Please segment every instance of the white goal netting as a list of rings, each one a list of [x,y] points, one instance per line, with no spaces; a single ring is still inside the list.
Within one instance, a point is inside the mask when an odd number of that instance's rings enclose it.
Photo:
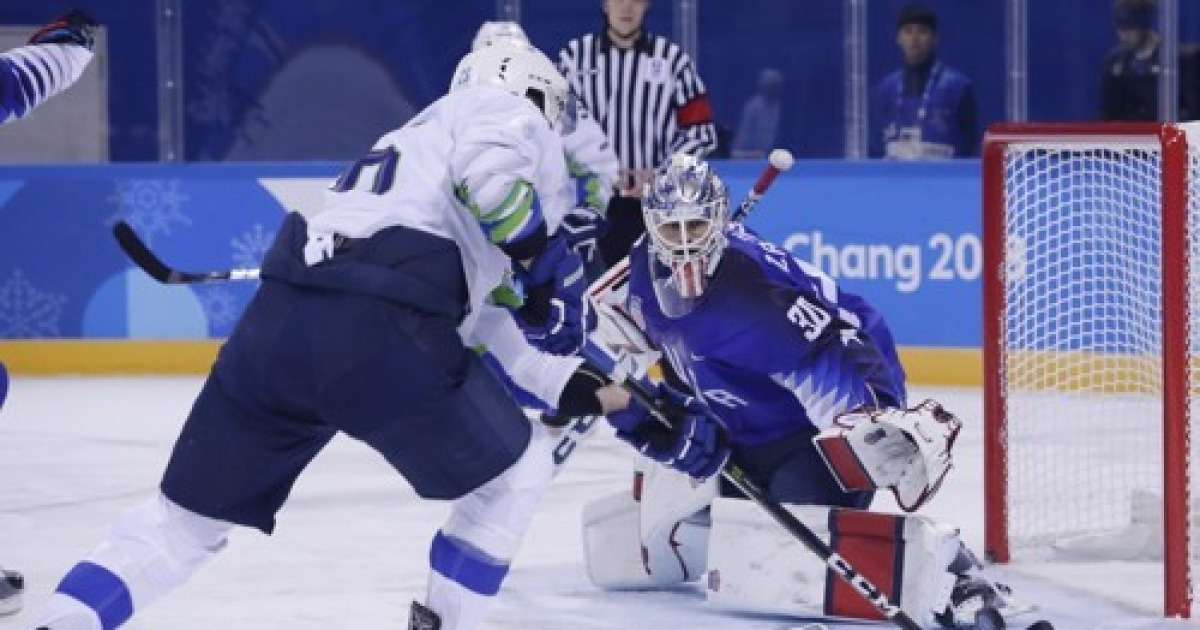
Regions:
[[[1004,407],[1003,431],[1005,492],[1003,525],[1012,559],[1121,560],[1151,561],[1163,558],[1163,470],[1181,464],[1190,490],[1196,448],[1189,444],[1187,462],[1164,461],[1163,265],[1187,269],[1188,382],[1197,384],[1197,322],[1196,260],[1200,259],[1200,151],[1192,148],[1187,159],[1187,254],[1178,260],[1164,260],[1163,195],[1163,148],[1157,135],[1078,135],[1033,136],[1006,141],[1003,156],[1003,259],[1001,312],[987,315],[1000,318],[1000,386]],[[1191,559],[1200,557],[1200,530],[1186,508]],[[1190,401],[1182,417],[1187,425],[1193,424]],[[1188,124],[1184,128],[1199,149],[1200,140]]]

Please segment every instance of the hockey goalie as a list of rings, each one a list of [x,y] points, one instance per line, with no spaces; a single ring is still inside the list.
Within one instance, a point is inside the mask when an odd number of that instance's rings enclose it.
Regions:
[[[701,409],[721,420],[733,460],[765,489],[921,625],[962,628],[1002,626],[1000,613],[1013,610],[1006,592],[983,576],[980,565],[952,526],[913,513],[935,493],[952,465],[951,451],[962,422],[933,400],[908,407],[904,373],[885,319],[861,297],[841,290],[831,278],[729,220],[729,192],[706,162],[676,154],[648,185],[643,201],[647,234],[632,248],[625,280],[600,282],[606,289],[593,294],[608,346],[664,358],[666,377],[657,387],[668,416],[682,420]],[[644,588],[704,579],[707,599],[724,607],[758,612],[880,620],[880,613],[763,511],[715,476],[700,480],[679,463],[704,443],[687,436],[665,444],[648,412],[635,406],[608,416],[617,436],[643,453],[631,488],[591,503],[583,512],[583,541],[590,580],[603,588]],[[906,515],[865,512],[877,490],[890,490]]]

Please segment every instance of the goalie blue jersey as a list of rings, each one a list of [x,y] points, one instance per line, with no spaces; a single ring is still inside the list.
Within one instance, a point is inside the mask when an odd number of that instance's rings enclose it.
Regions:
[[[805,428],[812,430],[827,427],[839,413],[864,405],[895,406],[905,403],[905,377],[891,333],[881,315],[860,296],[840,290],[831,277],[735,224],[728,228],[729,244],[706,290],[685,316],[668,318],[659,306],[650,274],[657,262],[649,259],[645,237],[633,247],[627,306],[676,371],[726,424],[735,443],[749,445],[762,444]]]

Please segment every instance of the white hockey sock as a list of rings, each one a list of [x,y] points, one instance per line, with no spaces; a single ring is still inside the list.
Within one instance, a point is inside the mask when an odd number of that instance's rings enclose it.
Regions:
[[[72,597],[59,593],[54,593],[43,606],[32,627],[46,627],[52,630],[102,630],[103,626],[98,615],[93,609]]]
[[[474,592],[435,571],[430,574],[426,606],[438,614],[441,621],[441,630],[464,630],[478,628],[489,610],[493,597]]]
[[[46,623],[51,629],[110,630],[123,624],[138,610],[145,607],[185,581],[205,562],[225,546],[230,523],[207,518],[178,506],[159,493],[128,510],[112,529],[108,537],[88,556],[73,567],[57,586],[55,594],[48,605]],[[92,621],[71,621],[79,617],[78,607],[89,609]],[[85,623],[79,626],[65,624]]]
[[[478,627],[493,597],[498,591],[543,492],[552,478],[551,438],[542,427],[535,425],[530,446],[513,465],[498,476],[455,502],[449,520],[432,542],[430,558],[431,568],[426,605],[441,617],[443,630],[472,630]]]

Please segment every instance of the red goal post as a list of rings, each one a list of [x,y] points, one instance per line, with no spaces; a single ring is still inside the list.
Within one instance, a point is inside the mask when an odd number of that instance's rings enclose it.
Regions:
[[[1200,303],[1200,250],[1200,168],[1198,130],[1191,124],[1127,123],[1008,123],[991,126],[984,140],[984,366],[986,554],[995,562],[1052,560],[1076,549],[1108,548],[1127,557],[1130,527],[1161,526],[1163,615],[1189,617],[1192,611],[1192,564],[1200,542],[1193,537],[1191,428],[1197,421],[1191,408],[1197,349],[1192,337],[1200,338],[1200,321],[1190,302]],[[1189,134],[1197,147],[1189,151]]]

